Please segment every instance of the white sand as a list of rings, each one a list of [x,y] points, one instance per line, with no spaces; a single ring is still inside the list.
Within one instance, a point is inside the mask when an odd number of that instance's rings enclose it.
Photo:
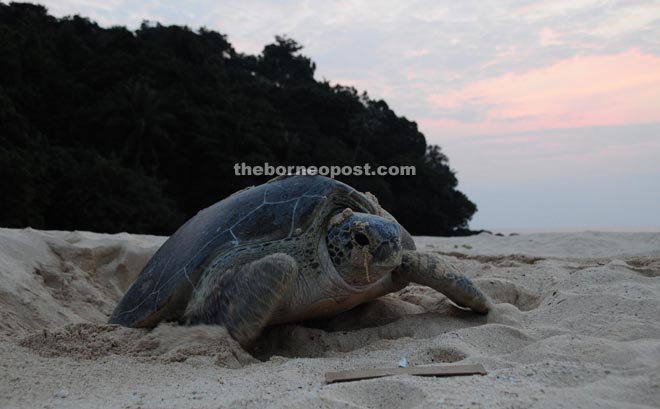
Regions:
[[[560,407],[627,408],[660,407],[660,233],[580,233],[534,234],[506,237],[485,235],[463,238],[416,238],[420,248],[444,253],[500,304],[485,318],[452,307],[445,297],[427,288],[414,286],[312,327],[292,324],[269,329],[252,352],[267,361],[259,362],[230,342],[220,327],[185,328],[165,325],[151,332],[103,325],[118,299],[152,253],[165,241],[163,237],[0,229],[0,408],[225,408],[244,407],[329,408],[389,407],[450,408],[553,408]],[[486,376],[435,378],[401,376],[332,385],[324,384],[324,372],[356,368],[395,367],[404,356],[412,366],[447,362],[482,363],[489,372]]]

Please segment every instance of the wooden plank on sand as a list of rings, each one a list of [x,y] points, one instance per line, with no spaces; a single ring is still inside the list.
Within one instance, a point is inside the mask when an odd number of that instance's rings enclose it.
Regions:
[[[350,370],[326,373],[326,383],[330,383],[351,381],[369,379],[395,375],[405,374],[419,376],[451,376],[474,375],[476,374],[485,375],[487,370],[480,364],[469,364],[467,365],[453,365],[431,366],[408,367],[402,368],[389,368]]]

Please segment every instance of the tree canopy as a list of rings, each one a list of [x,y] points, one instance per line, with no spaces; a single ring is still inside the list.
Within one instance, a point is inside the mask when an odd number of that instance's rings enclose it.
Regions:
[[[414,234],[445,235],[465,233],[476,206],[457,189],[457,180],[439,146],[429,145],[415,123],[395,114],[383,100],[375,100],[351,87],[314,80],[315,63],[301,53],[301,46],[290,38],[278,37],[257,56],[237,52],[222,34],[203,28],[196,31],[184,27],[145,22],[135,32],[122,27],[103,28],[81,16],[55,18],[42,6],[23,3],[0,4],[0,222],[1,226],[165,234],[171,234],[181,223],[201,209],[246,186],[266,182],[267,176],[234,176],[234,163],[284,165],[416,165],[417,176],[364,176],[338,177],[360,190],[373,192],[390,212]]]

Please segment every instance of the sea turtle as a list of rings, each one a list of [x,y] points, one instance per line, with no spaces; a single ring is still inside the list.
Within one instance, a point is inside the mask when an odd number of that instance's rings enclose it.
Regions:
[[[201,211],[176,231],[153,256],[126,292],[111,316],[109,323],[133,327],[152,327],[163,321],[176,321],[187,324],[220,324],[243,347],[249,346],[267,325],[308,319],[337,314],[364,302],[401,289],[411,282],[435,288],[461,307],[468,307],[478,313],[487,313],[492,304],[476,285],[437,255],[416,251],[412,237],[388,212],[381,208],[373,195],[361,193],[344,183],[321,176],[288,176],[274,179],[262,185],[242,190]]]

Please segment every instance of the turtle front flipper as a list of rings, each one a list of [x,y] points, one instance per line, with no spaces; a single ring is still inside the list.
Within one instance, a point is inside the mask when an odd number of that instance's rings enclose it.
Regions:
[[[295,260],[286,254],[276,253],[264,257],[244,266],[224,271],[210,271],[200,280],[187,307],[183,320],[190,324],[216,324],[224,326],[232,337],[244,347],[248,346],[257,337],[279,305],[284,295],[295,280],[298,270]]]
[[[484,293],[467,277],[461,273],[453,266],[435,254],[412,251],[404,251],[401,265],[393,273],[393,279],[401,283],[412,282],[430,287],[442,293],[458,305],[462,307],[467,307],[476,312],[486,314],[492,307],[492,303]]]

